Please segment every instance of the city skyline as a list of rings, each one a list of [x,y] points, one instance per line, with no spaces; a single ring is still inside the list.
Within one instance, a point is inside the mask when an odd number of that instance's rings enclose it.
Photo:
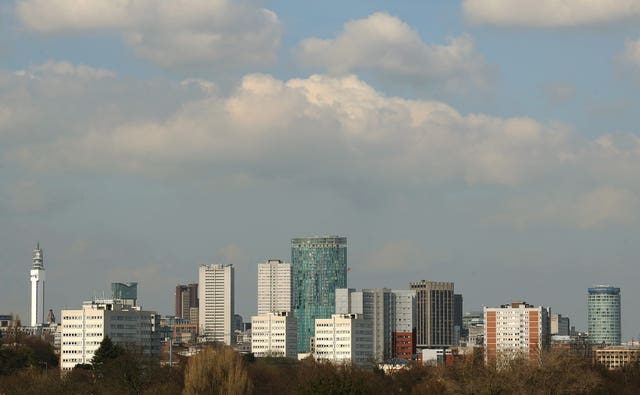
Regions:
[[[234,264],[237,290],[236,311],[247,320],[256,310],[256,264],[271,259],[290,260],[289,239],[301,235],[341,234],[349,239],[349,287],[404,289],[414,280],[451,281],[464,296],[465,312],[516,300],[551,307],[581,329],[587,329],[587,287],[604,282],[623,289],[622,340],[640,337],[640,318],[625,301],[640,299],[638,264],[640,254],[640,143],[636,105],[640,100],[640,19],[635,0],[591,8],[578,1],[521,2],[520,8],[505,0],[466,0],[443,2],[330,1],[308,4],[279,0],[242,2],[189,0],[178,6],[159,1],[88,2],[80,10],[72,0],[9,0],[0,3],[0,253],[2,314],[16,313],[29,322],[30,254],[38,239],[46,251],[46,311],[73,308],[96,294],[108,293],[109,282],[139,282],[139,302],[150,310],[173,312],[175,284],[196,283],[199,264]]]

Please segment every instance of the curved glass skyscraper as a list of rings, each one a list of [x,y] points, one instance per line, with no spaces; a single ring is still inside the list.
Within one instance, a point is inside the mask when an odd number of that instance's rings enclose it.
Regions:
[[[588,328],[590,343],[595,344],[620,345],[621,341],[621,305],[620,288],[602,285],[604,286],[596,286],[588,289]]]
[[[346,238],[337,236],[325,236],[323,237],[311,237],[293,238],[291,242],[292,266],[292,275],[294,279],[294,310],[298,323],[298,352],[310,352],[310,337],[315,336],[315,318],[330,318],[335,312],[335,288],[347,288],[347,251]]]

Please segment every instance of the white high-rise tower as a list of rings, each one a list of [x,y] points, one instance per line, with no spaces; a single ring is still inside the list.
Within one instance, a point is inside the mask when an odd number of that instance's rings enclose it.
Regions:
[[[233,334],[234,300],[234,269],[232,265],[213,264],[207,265],[202,264],[199,269],[199,282],[198,286],[199,300],[199,317],[200,335],[209,341],[214,341],[230,345],[232,345]]]
[[[291,264],[282,262],[281,260],[269,260],[267,263],[258,263],[258,290],[257,295],[258,315],[262,315],[270,313],[280,313],[286,311],[291,312],[292,288]]]
[[[45,273],[43,262],[43,253],[38,241],[36,248],[33,253],[33,264],[30,271],[31,291],[31,326],[35,326],[42,325],[44,318],[44,307]]]

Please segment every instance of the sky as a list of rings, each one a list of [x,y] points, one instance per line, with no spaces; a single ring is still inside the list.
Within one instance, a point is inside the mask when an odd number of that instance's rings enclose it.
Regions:
[[[326,234],[348,237],[349,287],[407,289],[411,280],[453,281],[467,312],[523,299],[569,317],[578,330],[586,330],[588,286],[607,283],[621,288],[623,339],[640,338],[640,317],[632,302],[640,297],[640,134],[637,107],[640,97],[640,1],[575,0],[351,1],[308,2],[240,0],[87,0],[9,0],[0,3],[0,313],[29,318],[29,270],[36,241],[43,247],[46,272],[46,309],[80,308],[82,301],[108,293],[111,282],[137,281],[140,302],[145,309],[172,314],[175,285],[196,281],[199,264],[230,263],[236,268],[236,311],[247,320],[256,312],[257,263],[272,259],[290,260],[290,238]]]

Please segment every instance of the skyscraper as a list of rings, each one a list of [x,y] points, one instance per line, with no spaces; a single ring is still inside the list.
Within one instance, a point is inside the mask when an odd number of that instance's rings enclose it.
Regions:
[[[347,241],[345,237],[333,236],[325,236],[323,237],[311,237],[293,238],[291,242],[292,266],[292,272],[294,280],[294,307],[295,315],[298,321],[298,352],[310,352],[310,339],[315,333],[315,319],[319,318],[326,319],[330,318],[335,311],[335,288],[345,288],[347,284]]]
[[[199,294],[199,317],[200,335],[204,337],[206,341],[222,342],[228,345],[232,345],[233,331],[234,309],[234,269],[232,265],[212,264],[210,265],[201,265],[199,268],[199,282],[198,286]]]
[[[435,282],[422,280],[418,282],[410,282],[411,289],[416,291],[416,315],[417,337],[417,348],[430,348],[450,346],[454,344],[454,282]]]
[[[30,326],[37,326],[42,324],[44,319],[44,303],[45,299],[44,295],[45,285],[45,269],[43,263],[43,252],[38,243],[36,248],[33,252],[33,263],[30,271],[31,291],[31,317]]]
[[[196,282],[195,284],[181,285],[177,285],[175,291],[175,317],[190,319],[190,313],[192,308],[198,308],[198,285]]]
[[[267,263],[258,263],[258,288],[257,297],[258,315],[263,315],[269,313],[291,312],[292,308],[291,304],[292,296],[292,287],[291,264],[283,262],[280,260],[269,260]]]
[[[620,288],[612,287],[608,285],[598,285],[588,289],[588,327],[589,339],[592,344],[620,345],[621,341],[621,303]]]

